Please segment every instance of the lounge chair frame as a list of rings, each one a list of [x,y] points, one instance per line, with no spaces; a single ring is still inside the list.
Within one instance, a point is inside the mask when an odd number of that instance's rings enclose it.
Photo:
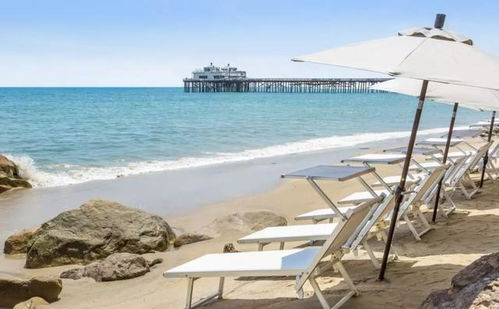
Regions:
[[[369,201],[350,211],[345,214],[346,219],[340,221],[337,227],[323,246],[319,248],[308,248],[314,255],[307,267],[300,270],[262,270],[240,271],[236,270],[230,271],[211,271],[209,267],[205,267],[200,271],[195,271],[183,272],[175,268],[165,272],[164,277],[183,277],[188,279],[187,285],[186,306],[187,309],[193,308],[207,303],[223,297],[223,291],[225,278],[230,276],[232,277],[251,276],[258,277],[281,276],[296,276],[295,285],[295,290],[299,298],[303,298],[303,286],[308,281],[311,285],[314,292],[323,309],[338,308],[352,297],[358,295],[359,292],[341,261],[346,249],[343,245],[358,229],[358,225],[362,224],[370,213],[374,201]],[[331,255],[330,263],[343,277],[345,282],[349,288],[348,293],[341,298],[334,306],[330,306],[318,284],[316,278],[326,269],[319,264],[322,260]],[[192,299],[195,281],[203,277],[219,277],[219,283],[217,292],[196,302],[192,302]],[[228,255],[246,254],[244,253],[224,253]],[[273,254],[271,250],[262,253],[269,254]],[[286,253],[285,249],[284,251],[273,251]],[[251,254],[259,254],[257,251]]]

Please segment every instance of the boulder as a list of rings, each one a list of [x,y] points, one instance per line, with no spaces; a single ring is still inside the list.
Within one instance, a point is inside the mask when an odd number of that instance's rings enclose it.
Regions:
[[[99,282],[102,281],[110,281],[130,279],[141,276],[150,271],[150,265],[157,264],[158,260],[155,260],[151,263],[141,256],[136,254],[124,253],[116,253],[100,261],[94,262],[82,268],[72,269],[61,273],[60,277],[70,279],[79,279],[83,277],[89,277]]]
[[[285,217],[280,216],[273,212],[263,210],[261,211],[251,211],[239,213],[234,213],[214,220],[209,226],[209,228],[219,233],[228,229],[248,233],[260,230],[267,227],[276,226],[282,226],[287,225],[287,221]]]
[[[0,278],[0,307],[8,307],[10,308],[19,303],[28,300],[33,297],[37,296],[42,298],[48,302],[56,301],[62,289],[62,281],[59,279],[55,279],[40,277],[36,277],[29,280],[24,280],[12,278]]]
[[[425,300],[420,307],[426,309],[439,308],[454,308],[458,309],[463,308],[499,308],[499,252],[484,256],[475,261],[463,269],[454,276],[451,281],[451,288],[432,292]]]
[[[19,173],[19,170],[15,163],[10,160],[6,157],[0,154],[0,193],[8,191],[14,188],[32,188],[31,184],[26,180],[21,177]]]
[[[29,229],[25,229],[8,237],[4,244],[4,254],[22,254],[27,252],[28,243],[34,233],[39,227]]]
[[[0,154],[0,176],[3,176],[13,178],[21,178],[19,174],[19,171],[15,163],[13,162],[3,155]]]
[[[13,309],[40,309],[46,306],[43,305],[48,305],[49,303],[42,298],[38,297],[33,297],[28,300],[17,304],[18,305],[15,305]]]
[[[152,215],[140,210],[130,208],[116,202],[97,199],[87,202],[76,209],[64,212],[43,224],[32,236],[28,244],[25,268],[35,268],[80,263],[87,264],[93,261],[105,258],[113,253],[124,252],[140,254],[157,251],[165,251],[175,239],[175,235],[168,223],[158,216]]]
[[[210,236],[202,234],[185,233],[176,237],[174,244],[174,247],[178,247],[189,244],[193,243],[213,239]]]

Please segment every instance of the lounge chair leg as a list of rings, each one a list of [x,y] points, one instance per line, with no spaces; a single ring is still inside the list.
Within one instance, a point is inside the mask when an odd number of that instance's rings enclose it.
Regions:
[[[374,254],[374,253],[371,248],[366,239],[362,242],[362,244],[364,248],[368,254],[374,267],[377,269],[381,268],[379,262]]]
[[[312,278],[309,278],[309,281],[315,293],[315,294],[319,301],[323,309],[330,309],[330,307],[328,303],[318,285],[314,277],[310,277]]]
[[[421,240],[417,231],[411,221],[406,214],[403,215],[404,220],[406,223],[409,229],[413,235],[418,241]]]
[[[390,259],[393,261],[398,259],[398,254],[394,247],[393,248],[393,243],[390,249],[391,254],[392,252],[393,257]],[[386,244],[387,240],[387,235],[386,230],[385,230],[381,232],[381,238]]]
[[[454,212],[457,207],[452,198],[452,195],[446,192],[444,193],[447,203],[448,201],[451,206],[444,214],[445,217],[447,217]]]
[[[471,196],[470,194],[465,187],[464,184],[460,183],[459,186],[459,187],[461,190],[461,191],[465,197],[465,198],[469,200],[470,198],[471,200]]]
[[[218,299],[222,299],[223,297],[223,291],[224,287],[225,277],[220,277],[219,281],[218,292]]]
[[[486,173],[488,177],[489,180],[493,183],[495,183],[495,180],[493,176],[490,171],[487,170]]]
[[[222,299],[224,284],[225,278],[220,276],[218,288],[217,292],[213,294],[203,298],[192,304],[192,300],[194,283],[198,278],[188,278],[188,284],[187,291],[186,304],[185,309],[190,309],[198,307],[213,301],[213,300],[218,299]]]
[[[285,243],[286,242],[280,242],[280,246],[279,249],[282,250],[284,249]]]
[[[335,265],[344,278],[345,281],[349,286],[356,296],[359,294],[359,293],[353,282],[345,268],[341,262],[342,261],[340,261],[335,264]]]
[[[186,304],[185,309],[191,309],[192,307],[192,301],[193,287],[195,278],[188,278],[187,295],[186,300]]]
[[[423,231],[419,233],[419,237],[423,235],[432,229],[434,228],[429,224],[429,223],[424,215],[419,208],[416,208],[414,211],[419,218],[423,225],[425,227]]]
[[[263,251],[264,247],[265,246],[269,244],[270,243],[258,243],[258,251]]]

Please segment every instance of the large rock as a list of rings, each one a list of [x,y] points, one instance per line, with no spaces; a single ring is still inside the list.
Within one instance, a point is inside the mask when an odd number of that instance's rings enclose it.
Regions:
[[[86,264],[106,257],[116,252],[124,252],[141,254],[156,251],[165,251],[175,239],[175,235],[168,223],[158,216],[152,215],[140,210],[130,208],[115,202],[96,199],[90,201],[76,209],[64,212],[45,223],[34,233],[28,245],[27,257],[25,267],[30,268],[35,268],[68,264],[82,263]]]
[[[44,298],[38,297],[33,297],[28,300],[17,304],[18,305],[15,305],[13,309],[40,309],[47,306],[43,306],[46,305],[50,304],[43,299]]]
[[[477,308],[499,308],[499,252],[484,256],[469,265],[455,275],[451,281],[451,288],[433,292],[428,296],[420,307],[426,309],[440,308],[444,309]]]
[[[0,193],[8,191],[14,188],[32,188],[31,184],[20,176],[19,170],[15,163],[10,160],[6,157],[0,154]]]
[[[42,298],[48,302],[56,301],[62,289],[62,281],[59,279],[52,279],[40,277],[36,277],[29,280],[24,280],[9,278],[0,278],[0,307],[8,307],[10,308],[19,303],[28,300],[33,297],[37,296]]]
[[[243,232],[252,232],[260,230],[267,227],[276,226],[282,226],[287,225],[287,221],[285,217],[280,216],[273,212],[264,210],[260,211],[253,211],[238,213],[234,213],[214,220],[209,226],[210,229],[218,232],[222,232],[226,230],[235,230]]]
[[[32,236],[39,227],[34,228],[21,230],[21,231],[8,237],[4,244],[4,254],[19,254],[26,253],[28,244]]]
[[[70,279],[79,279],[83,277],[89,277],[94,279],[97,281],[111,281],[128,279],[137,277],[145,274],[150,271],[151,263],[147,261],[141,255],[126,253],[115,253],[100,261],[94,262],[82,268],[72,269],[61,273],[60,277]]]
[[[176,238],[174,243],[174,247],[178,247],[189,244],[193,243],[212,239],[212,237],[203,234],[185,233],[180,235]]]

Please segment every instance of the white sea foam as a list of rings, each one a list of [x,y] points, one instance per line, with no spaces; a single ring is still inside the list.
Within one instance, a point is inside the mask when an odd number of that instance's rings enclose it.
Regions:
[[[37,167],[33,159],[28,156],[18,156],[6,155],[19,166],[21,175],[29,179],[35,187],[47,187],[60,186],[80,183],[95,180],[103,180],[151,172],[163,171],[197,167],[232,162],[244,161],[283,155],[308,152],[353,146],[365,143],[407,137],[411,134],[408,130],[402,132],[367,133],[344,136],[334,136],[287,143],[279,145],[275,145],[257,149],[246,150],[238,153],[211,153],[206,157],[187,157],[176,160],[132,162],[122,166],[98,167],[89,167],[66,164],[62,163],[57,165],[58,172],[48,172]],[[421,136],[447,132],[448,128],[437,128],[435,129],[421,130],[417,135]]]

